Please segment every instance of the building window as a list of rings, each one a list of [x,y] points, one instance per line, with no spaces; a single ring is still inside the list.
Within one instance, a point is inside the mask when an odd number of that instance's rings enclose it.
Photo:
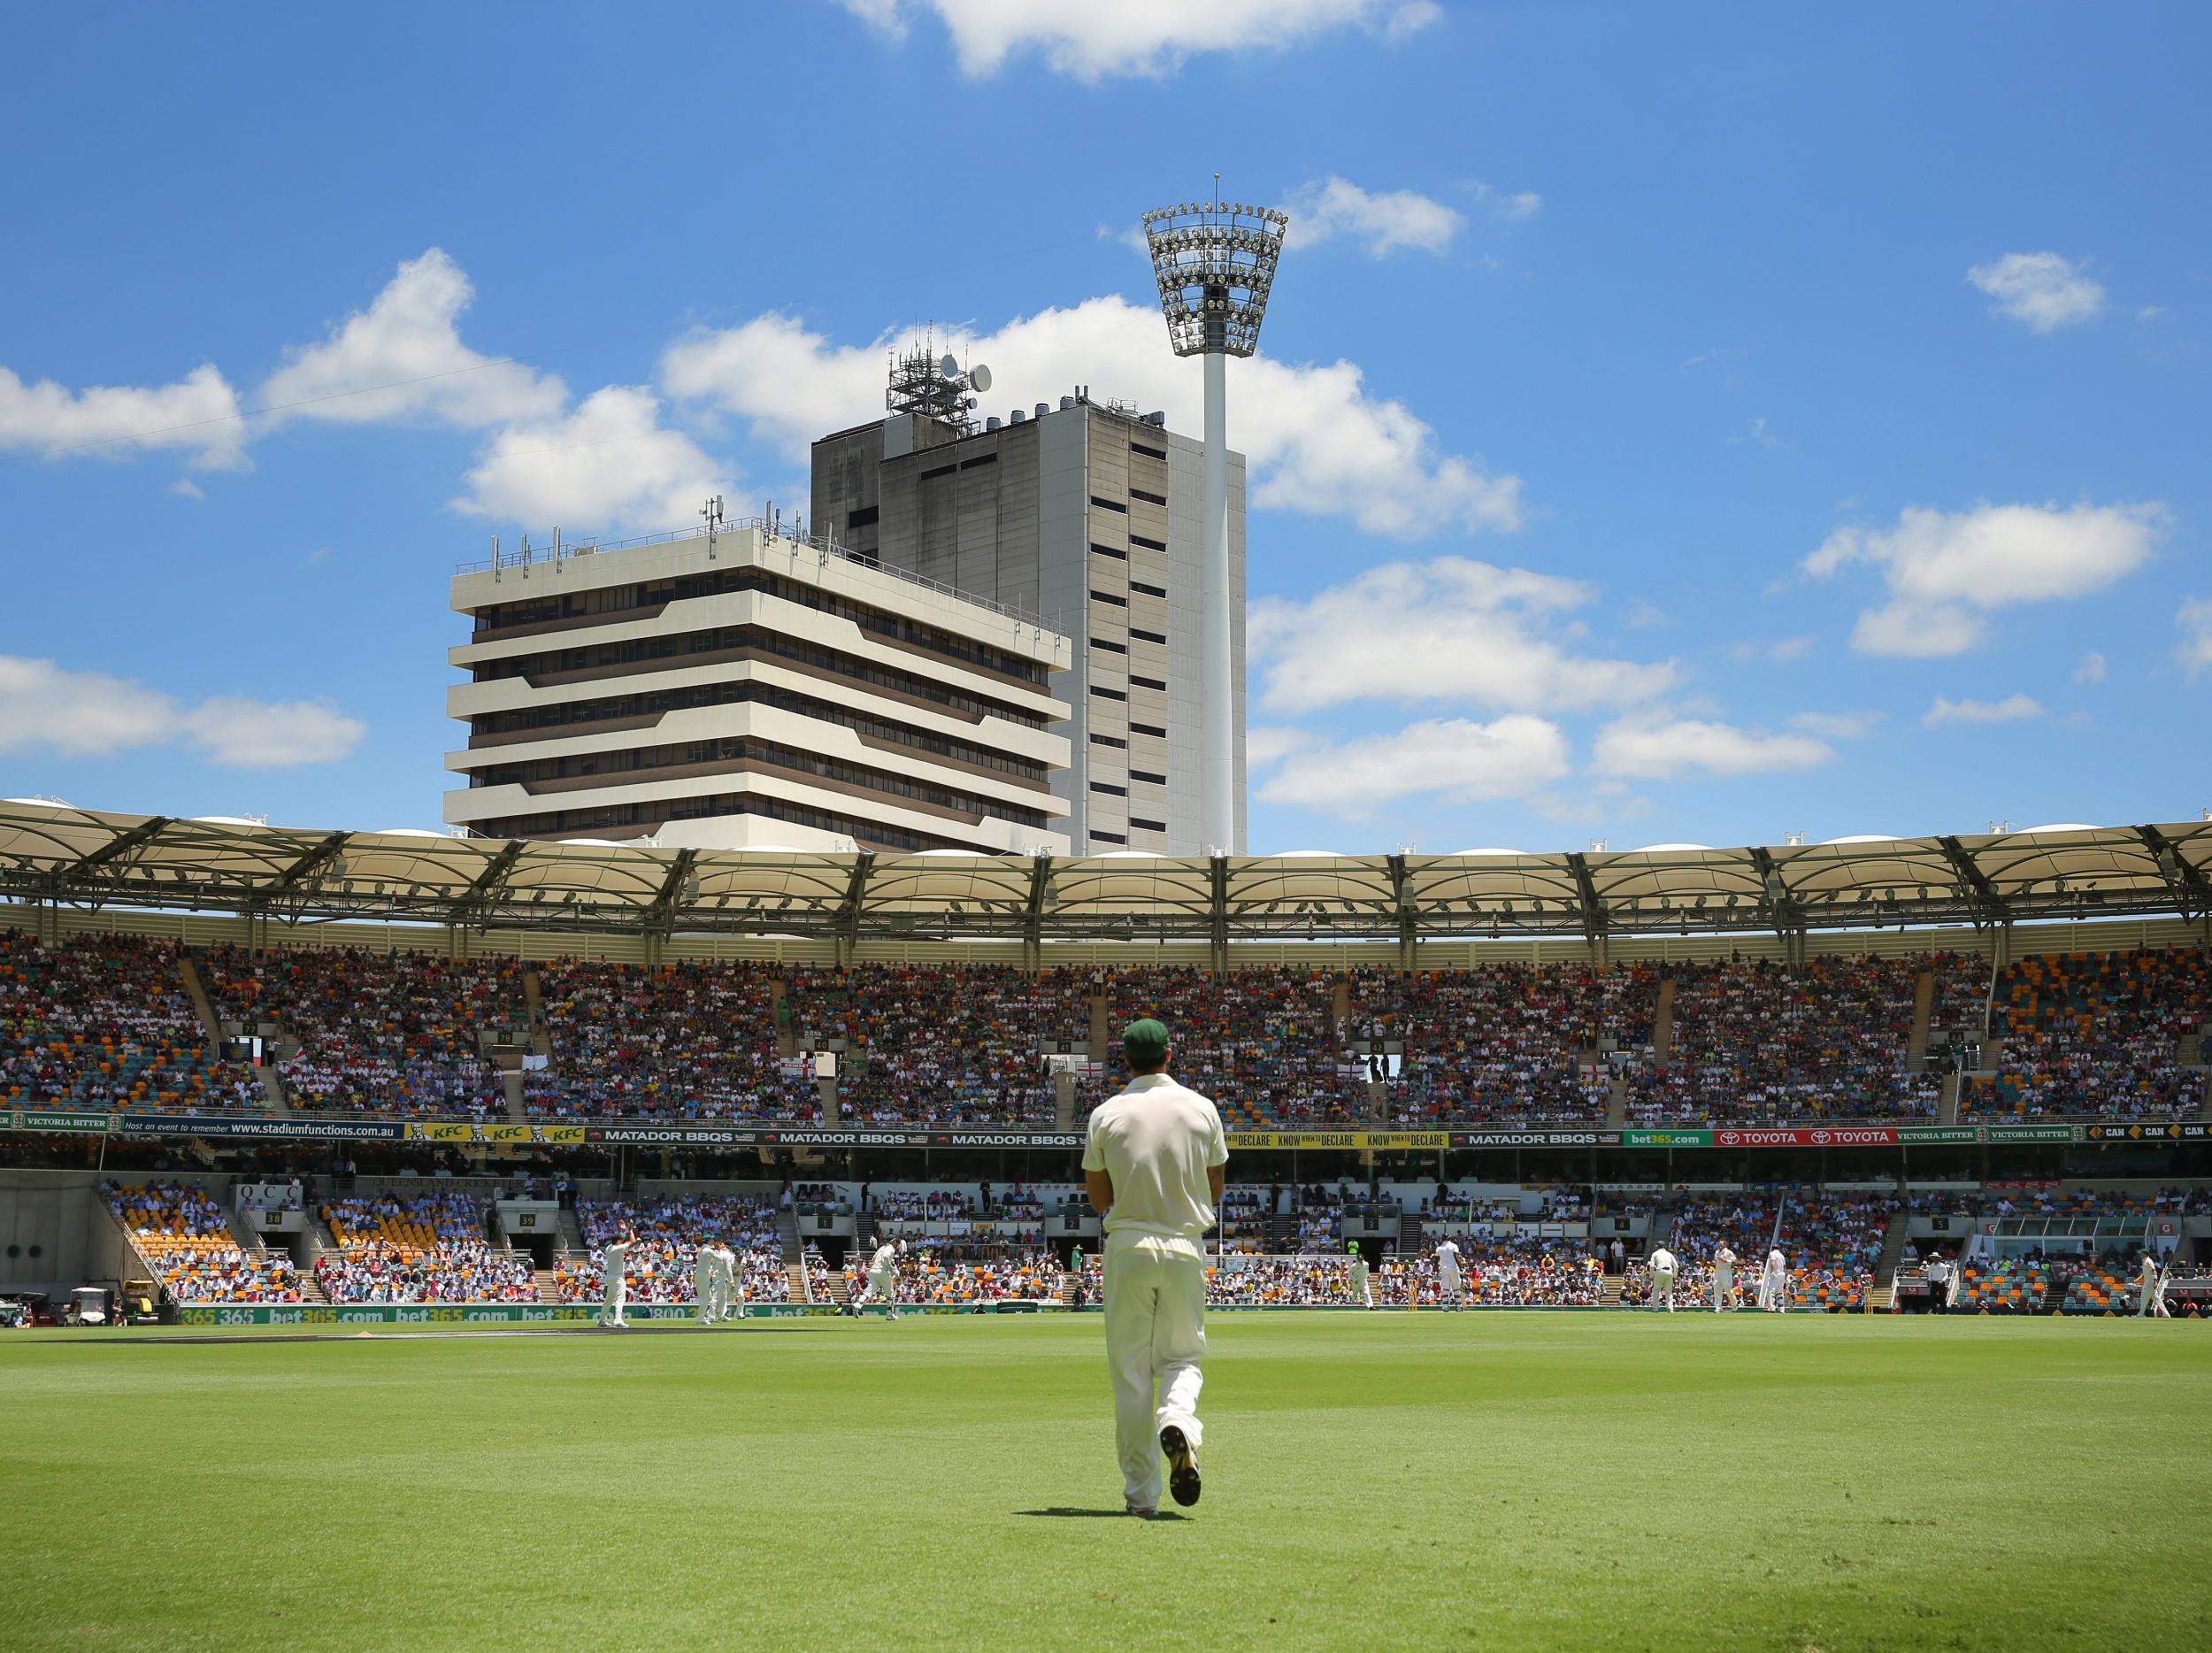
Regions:
[[[1112,844],[1118,846],[1125,846],[1127,842],[1126,835],[1098,832],[1094,832],[1090,835],[1095,842]]]
[[[1164,542],[1133,534],[1129,535],[1132,544],[1164,553],[1168,549]]]
[[[956,464],[949,464],[919,473],[918,481],[928,481],[952,474],[960,467]]]
[[[1126,504],[1094,496],[1088,500],[1092,505],[1125,514],[1127,510]]]
[[[1158,738],[1165,738],[1166,731],[1162,727],[1132,723],[1129,727],[1133,734],[1143,734]]]
[[[1127,552],[1124,550],[1094,542],[1088,547],[1092,553],[1116,559],[1126,561]]]
[[[1125,692],[1094,685],[1089,688],[1090,694],[1097,697],[1120,702],[1125,701],[1127,697]]]
[[[1169,641],[1164,634],[1133,628],[1129,635],[1137,640],[1164,646]]]
[[[958,467],[962,470],[998,463],[998,454],[994,451],[961,461]]]
[[[1129,490],[1132,498],[1156,504],[1164,507],[1168,502],[1165,496],[1133,488]]]
[[[1093,639],[1091,644],[1094,648],[1123,655],[1126,655],[1128,651],[1124,644],[1102,639]]]
[[[1130,583],[1133,592],[1164,599],[1168,595],[1166,588],[1132,580]]]
[[[879,515],[879,508],[876,504],[852,511],[848,513],[848,527],[850,528],[877,524]]]
[[[1094,589],[1087,594],[1094,601],[1109,604],[1125,608],[1127,604],[1127,598]]]
[[[1167,784],[1167,778],[1164,775],[1132,770],[1130,773],[1132,780],[1142,781],[1154,784],[1164,785]]]
[[[1140,819],[1133,817],[1130,823],[1133,826],[1164,833],[1168,829],[1165,823]]]
[[[1089,742],[1110,748],[1125,750],[1128,744],[1125,740],[1114,736],[1094,733],[1088,735]]]
[[[1136,676],[1133,674],[1129,680],[1133,686],[1165,692],[1167,686],[1164,680]]]
[[[1164,461],[1168,456],[1164,450],[1158,450],[1132,442],[1129,450],[1133,453],[1141,455],[1156,459]]]
[[[1127,788],[1096,781],[1090,783],[1090,790],[1106,795],[1124,797],[1127,796]]]

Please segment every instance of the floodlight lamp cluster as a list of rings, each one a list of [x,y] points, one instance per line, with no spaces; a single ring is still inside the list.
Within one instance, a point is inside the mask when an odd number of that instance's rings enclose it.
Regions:
[[[1185,203],[1146,212],[1141,219],[1174,353],[1186,356],[1214,352],[1249,358],[1254,352],[1289,219],[1280,210],[1246,204]]]

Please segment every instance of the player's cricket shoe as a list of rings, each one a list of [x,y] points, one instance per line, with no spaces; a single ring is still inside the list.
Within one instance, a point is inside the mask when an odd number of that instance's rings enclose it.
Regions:
[[[1125,1501],[1125,1510],[1127,1514],[1139,1518],[1150,1520],[1157,1518],[1157,1508],[1139,1505],[1133,1501]]]
[[[1160,1446],[1169,1464],[1169,1490],[1177,1503],[1187,1507],[1199,1502],[1202,1489],[1201,1476],[1195,1455],[1180,1427],[1171,1425],[1160,1431]]]

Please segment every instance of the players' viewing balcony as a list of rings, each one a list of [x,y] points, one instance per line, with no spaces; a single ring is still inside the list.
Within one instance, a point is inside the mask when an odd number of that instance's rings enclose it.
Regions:
[[[174,1301],[190,1303],[300,1303],[303,1296],[298,1274],[288,1259],[250,1254],[238,1245],[217,1202],[200,1189],[173,1183],[129,1184],[109,1181],[100,1187],[103,1199]]]
[[[13,1106],[77,1106],[104,1110],[176,1110],[262,1105],[261,1093],[248,1071],[216,1057],[182,980],[178,951],[172,943],[119,934],[75,937],[53,949],[19,931],[0,932],[0,1099]]]

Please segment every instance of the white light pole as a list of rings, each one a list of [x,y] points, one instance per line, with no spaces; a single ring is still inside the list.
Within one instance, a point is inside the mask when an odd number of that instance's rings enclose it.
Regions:
[[[1202,834],[1210,852],[1228,854],[1235,846],[1236,815],[1233,640],[1225,417],[1225,361],[1228,356],[1250,357],[1254,352],[1288,219],[1277,209],[1216,201],[1210,204],[1191,203],[1146,213],[1142,220],[1172,348],[1177,355],[1204,357],[1204,445],[1202,501]]]

